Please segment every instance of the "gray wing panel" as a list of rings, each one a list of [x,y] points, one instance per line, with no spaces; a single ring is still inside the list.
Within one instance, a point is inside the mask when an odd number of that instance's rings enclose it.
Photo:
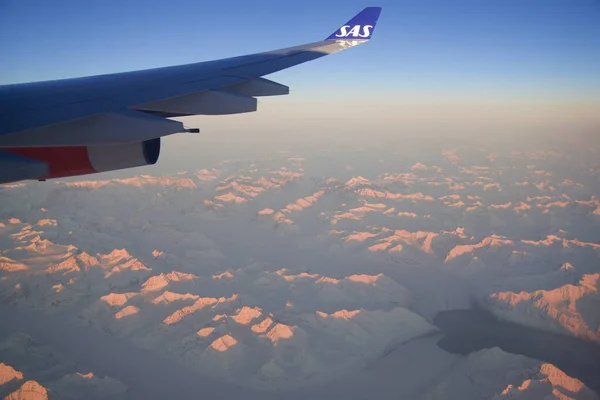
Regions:
[[[2,114],[0,114],[0,135],[29,130],[48,125],[55,124],[99,114],[124,111],[136,104],[161,99],[177,96],[189,92],[195,92],[228,85],[240,82],[244,79],[226,76],[179,83],[160,83],[160,75],[155,79],[148,78],[147,85],[122,83],[105,86],[90,83],[86,90],[78,90],[74,88],[56,95],[53,103],[48,100],[45,105],[33,94],[27,97],[22,97],[12,100],[6,106],[2,105]],[[72,83],[67,81],[55,81],[57,88]],[[51,86],[43,85],[44,89],[40,93],[48,91],[53,93]]]

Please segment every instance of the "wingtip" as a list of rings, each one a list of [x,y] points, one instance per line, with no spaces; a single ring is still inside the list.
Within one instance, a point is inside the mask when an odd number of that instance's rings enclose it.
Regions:
[[[364,9],[326,38],[326,40],[342,40],[347,39],[368,40],[371,38],[383,7],[373,6],[364,8]]]

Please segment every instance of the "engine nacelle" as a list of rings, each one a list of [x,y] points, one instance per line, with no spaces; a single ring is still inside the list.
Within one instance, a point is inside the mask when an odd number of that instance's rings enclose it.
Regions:
[[[46,175],[34,177],[28,176],[20,179],[47,179],[90,174],[155,164],[159,158],[161,138],[124,144],[97,146],[38,147],[6,148],[1,150],[46,163],[48,171]]]

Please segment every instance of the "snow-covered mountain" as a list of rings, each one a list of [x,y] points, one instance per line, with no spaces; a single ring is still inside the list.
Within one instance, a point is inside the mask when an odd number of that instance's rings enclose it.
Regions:
[[[541,290],[530,292],[501,292],[492,294],[487,307],[500,318],[521,324],[564,333],[568,333],[600,343],[600,273],[584,275],[577,284],[567,284],[551,290]],[[574,267],[566,267],[561,267],[567,270]]]
[[[5,399],[14,400],[29,399],[33,400],[56,399],[76,399],[87,398],[92,399],[127,398],[128,387],[121,382],[109,376],[98,376],[92,372],[76,372],[77,364],[74,360],[70,360],[54,348],[41,342],[36,338],[23,333],[16,333],[0,343],[0,357],[3,361],[0,365],[0,395]]]
[[[522,356],[505,353],[497,347],[470,354],[453,366],[440,380],[436,385],[429,388],[423,393],[421,399],[425,400],[442,399],[488,399],[492,400],[511,399],[599,399],[600,397],[578,380],[570,377],[555,366]]]
[[[409,349],[438,332],[431,322],[437,311],[483,305],[501,319],[600,341],[599,281],[600,231],[598,181],[600,167],[577,152],[474,148],[452,145],[432,148],[420,156],[394,148],[380,148],[374,161],[368,153],[342,158],[333,164],[322,156],[282,153],[269,158],[223,161],[207,169],[156,176],[145,175],[124,179],[60,181],[7,185],[0,188],[0,300],[5,310],[32,310],[82,324],[111,338],[177,363],[198,376],[257,390],[285,390],[292,394],[315,385],[327,385],[379,363],[398,346]],[[490,349],[464,357],[448,356],[457,363],[422,381],[424,398],[440,398],[442,393],[453,393],[448,398],[468,398],[479,392],[487,398],[518,396],[587,396],[586,389],[552,366]],[[31,390],[75,396],[81,388],[94,397],[120,386],[110,379],[71,368],[53,380],[40,379],[0,354],[0,379],[7,385],[32,379]],[[429,356],[444,358],[440,350]]]

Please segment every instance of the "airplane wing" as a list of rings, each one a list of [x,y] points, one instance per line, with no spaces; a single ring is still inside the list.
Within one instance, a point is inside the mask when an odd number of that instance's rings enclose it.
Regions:
[[[0,183],[29,179],[41,180],[106,171],[156,163],[160,152],[160,137],[187,131],[181,122],[169,118],[196,115],[222,115],[257,111],[257,96],[287,95],[290,91],[287,86],[262,78],[266,75],[358,45],[370,39],[381,11],[381,7],[367,7],[324,40],[299,46],[225,59],[161,68],[71,79],[0,86]]]

